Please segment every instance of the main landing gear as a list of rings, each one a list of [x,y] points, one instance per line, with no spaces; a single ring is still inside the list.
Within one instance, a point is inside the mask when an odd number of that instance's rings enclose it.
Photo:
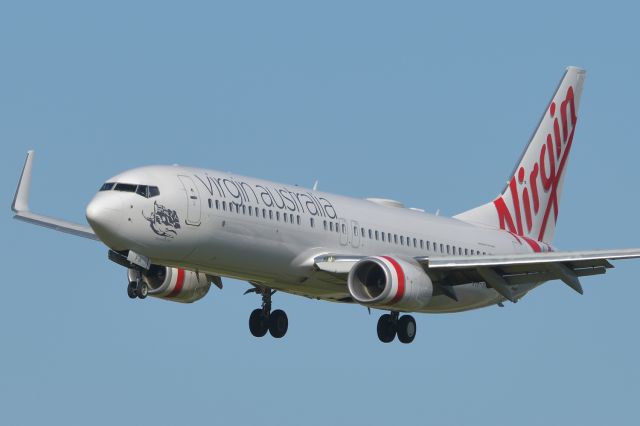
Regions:
[[[249,328],[252,335],[256,337],[262,337],[266,335],[267,331],[275,338],[282,338],[286,333],[288,329],[288,319],[286,313],[281,309],[271,311],[271,296],[276,292],[268,288],[261,287],[248,290],[246,294],[250,292],[254,292],[262,296],[262,307],[254,310],[251,314],[249,320]]]
[[[379,318],[377,326],[378,339],[384,343],[391,343],[397,335],[399,341],[405,344],[411,343],[414,339],[416,334],[416,323],[414,318],[409,315],[404,315],[400,317],[398,312],[392,312],[389,314],[384,314]]]

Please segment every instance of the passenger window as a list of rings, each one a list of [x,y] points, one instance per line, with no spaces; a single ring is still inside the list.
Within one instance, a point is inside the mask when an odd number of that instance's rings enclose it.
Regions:
[[[329,223],[330,227],[330,231],[333,232],[334,228],[333,230],[333,222],[331,222]]]
[[[252,216],[253,216],[253,210],[252,206],[249,206],[248,209],[249,215]]]
[[[416,238],[413,238],[413,244],[414,248],[417,248],[417,242]]]
[[[421,238],[420,243],[420,249],[424,249],[424,242]]]
[[[464,251],[465,252],[465,256],[468,256],[468,250],[466,247]]]
[[[280,221],[280,212],[278,211],[276,211],[276,220],[279,221]]]
[[[440,243],[440,252],[444,254],[444,247],[443,243]]]
[[[242,211],[243,215],[246,215],[246,206],[244,205],[242,205]]]
[[[385,242],[385,234],[383,231],[381,234],[382,239],[381,237],[382,242]],[[377,231],[376,232],[377,234]]]
[[[323,229],[326,231],[328,227],[327,222],[325,219],[323,222]]]
[[[301,225],[301,218],[298,214],[297,216],[297,224],[300,225]]]
[[[269,210],[269,219],[272,220],[273,220],[273,211],[271,210]]]
[[[398,238],[397,234],[394,234],[394,243],[397,244],[398,244]]]
[[[216,210],[219,210],[219,200],[215,200],[215,206]]]
[[[288,221],[286,212],[284,215],[283,213],[283,219],[286,224]]]
[[[400,244],[403,245],[404,245],[404,237],[402,236],[400,236]]]
[[[371,229],[368,229],[368,233],[369,239],[373,239],[373,233]],[[376,233],[376,241],[377,239],[377,231]]]
[[[345,234],[347,233],[346,229],[346,225],[344,224],[342,224],[342,233]]]
[[[310,224],[311,228],[314,228],[314,218],[312,218],[314,217],[310,218]]]
[[[222,207],[223,211],[226,211],[226,201],[223,201],[222,203]]]
[[[450,245],[446,245],[446,253],[449,254],[450,254]]]
[[[208,205],[211,210],[213,206],[213,205],[212,201],[209,197],[208,201]]]
[[[353,229],[353,234],[354,236],[358,236],[358,232],[357,227],[354,226]]]
[[[365,229],[363,228],[361,228],[361,235],[363,238],[367,235],[365,233]]]

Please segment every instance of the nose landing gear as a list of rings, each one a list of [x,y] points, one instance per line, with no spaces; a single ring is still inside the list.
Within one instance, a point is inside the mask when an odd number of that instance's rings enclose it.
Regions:
[[[127,287],[127,294],[129,298],[133,299],[137,298],[144,299],[148,296],[148,287],[142,278],[143,277],[139,274],[133,281],[130,281]]]
[[[414,340],[416,333],[416,323],[414,318],[409,315],[404,315],[400,318],[398,312],[392,312],[389,314],[384,314],[379,318],[377,326],[377,332],[379,340],[384,343],[391,343],[397,335],[400,342],[406,344],[410,343]]]
[[[133,281],[128,283],[127,289],[127,293],[129,298],[133,299],[137,298],[144,299],[148,296],[148,287],[144,281],[140,280],[138,281]]]
[[[266,335],[267,331],[275,338],[283,338],[288,329],[288,318],[284,311],[279,309],[272,312],[271,309],[272,305],[271,296],[276,292],[268,288],[260,287],[256,287],[253,289],[248,290],[245,294],[252,292],[259,293],[262,297],[262,307],[254,310],[251,314],[249,320],[249,328],[252,335],[256,337],[262,337]]]

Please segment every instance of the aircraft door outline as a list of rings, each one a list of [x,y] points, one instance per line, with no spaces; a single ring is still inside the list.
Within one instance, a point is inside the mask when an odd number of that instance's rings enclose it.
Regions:
[[[195,185],[193,180],[191,177],[183,175],[178,175],[178,178],[184,188],[187,200],[187,218],[185,219],[185,223],[192,226],[199,226],[201,223],[201,201],[199,191]]]

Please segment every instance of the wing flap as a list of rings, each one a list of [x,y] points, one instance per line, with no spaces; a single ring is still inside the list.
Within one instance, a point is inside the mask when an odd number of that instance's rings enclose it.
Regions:
[[[512,266],[513,270],[535,268],[548,263],[562,263],[570,265],[576,268],[598,266],[611,267],[609,260],[640,258],[640,249],[620,249],[616,250],[606,250],[544,253],[473,256],[436,256],[415,258],[419,262],[430,269],[457,269],[485,267],[498,267],[505,270]]]

